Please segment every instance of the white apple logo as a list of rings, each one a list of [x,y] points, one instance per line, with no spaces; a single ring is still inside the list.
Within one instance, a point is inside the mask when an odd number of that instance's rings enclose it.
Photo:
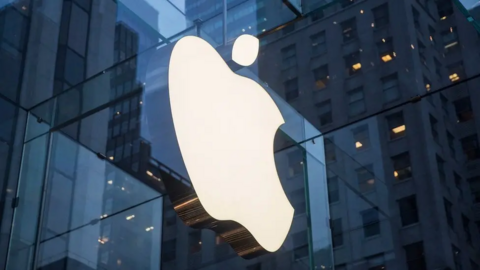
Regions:
[[[178,41],[173,50],[169,65],[169,96],[174,127],[181,154],[195,191],[201,204],[207,213],[216,220],[232,220],[244,226],[265,250],[273,252],[279,249],[283,243],[291,226],[294,210],[287,198],[280,182],[276,169],[274,158],[273,140],[278,127],[283,124],[284,120],[277,106],[267,92],[253,80],[235,74],[212,46],[202,39],[194,36],[187,36]],[[257,57],[259,45],[258,39],[249,35],[242,35],[234,42],[232,59],[240,65],[251,65]]]

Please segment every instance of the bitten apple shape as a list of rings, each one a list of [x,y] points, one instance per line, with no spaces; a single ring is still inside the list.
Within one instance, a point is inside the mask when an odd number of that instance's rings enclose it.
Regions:
[[[279,249],[283,243],[291,226],[294,210],[286,196],[277,173],[274,158],[273,140],[278,127],[283,124],[284,120],[277,106],[267,92],[253,80],[235,74],[211,45],[202,39],[194,36],[187,36],[178,41],[173,50],[169,65],[169,96],[174,128],[182,157],[199,202],[206,212],[217,221],[234,221],[243,226],[266,251],[273,252]],[[233,48],[233,58],[237,63],[245,65],[253,63],[258,53],[258,39],[245,35],[238,38]],[[215,230],[216,224],[209,227]]]

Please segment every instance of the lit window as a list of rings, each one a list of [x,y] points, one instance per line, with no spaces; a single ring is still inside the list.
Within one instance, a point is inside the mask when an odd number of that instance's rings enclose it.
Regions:
[[[397,112],[386,117],[390,136],[390,139],[396,139],[405,136],[406,125],[405,124],[402,112]]]
[[[315,84],[317,89],[322,89],[326,87],[330,77],[329,78],[328,69],[328,65],[324,65],[324,66],[317,68],[313,70],[315,80]]]
[[[353,53],[344,57],[346,69],[348,75],[353,75],[361,71],[362,65],[361,66],[360,53],[358,52],[354,52],[356,53]]]
[[[441,35],[442,35],[443,45],[446,53],[452,52],[459,48],[459,44],[458,37],[457,28],[455,27],[450,27],[450,29],[442,32]]]
[[[395,156],[391,158],[393,166],[394,171],[393,174],[396,179],[400,181],[406,179],[410,178],[412,176],[412,172],[409,153],[407,152],[400,154]]]
[[[465,78],[465,73],[462,60],[461,61],[448,66],[447,66],[449,77],[449,78],[451,82],[455,82]]]
[[[352,130],[353,135],[355,143],[355,147],[358,151],[369,148],[370,146],[370,141],[368,127],[367,125],[363,125]]]

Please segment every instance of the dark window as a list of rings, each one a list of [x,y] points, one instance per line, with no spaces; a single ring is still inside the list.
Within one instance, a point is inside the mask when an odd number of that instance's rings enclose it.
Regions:
[[[329,124],[333,122],[332,116],[332,112],[331,101],[329,100],[327,100],[316,105],[317,109],[319,114],[320,126],[323,126]]]
[[[199,231],[194,231],[189,234],[189,245],[190,253],[196,253],[202,250],[201,232]]]
[[[419,31],[421,33],[420,17],[420,13],[412,6],[412,11],[413,15],[414,25],[417,31]]]
[[[355,52],[344,57],[345,64],[346,70],[347,75],[353,75],[361,71],[362,66],[359,52]]]
[[[301,174],[303,174],[303,154],[301,150],[297,150],[290,152],[287,154],[289,170],[289,176],[293,176]]]
[[[294,44],[286,47],[281,50],[282,58],[282,69],[285,70],[296,66],[297,65],[296,54],[296,47]]]
[[[329,177],[327,180],[328,189],[329,203],[339,202],[339,186],[338,179],[335,175],[334,177]]]
[[[282,29],[282,34],[285,35],[293,32],[294,30],[295,32],[295,23],[292,23],[286,26]]]
[[[287,101],[291,101],[299,97],[298,81],[297,78],[296,78],[289,80],[284,83],[285,93],[285,100]]]
[[[452,0],[436,0],[436,2],[438,13],[440,20],[444,20],[445,19],[449,16],[453,14],[453,5]]]
[[[348,42],[357,38],[357,31],[356,20],[357,19],[354,18],[350,19],[341,23],[341,27],[342,31],[343,39],[344,42]]]
[[[391,158],[393,164],[394,172],[394,177],[399,181],[409,178],[412,176],[412,172],[409,153],[405,152],[403,153],[395,156]]]
[[[419,40],[417,40],[418,48],[419,57],[422,64],[428,67],[426,53],[426,48],[424,44]]]
[[[462,123],[460,122],[465,122],[474,118],[473,110],[472,110],[470,98],[469,97],[465,97],[463,98],[458,100],[454,102],[454,105],[457,118],[457,122]]]
[[[464,215],[462,215],[462,221],[463,229],[465,234],[465,238],[467,242],[467,243],[472,244],[472,236],[470,230],[470,220]]]
[[[246,270],[262,270],[261,263],[257,263],[246,267]]]
[[[364,192],[370,191],[374,189],[375,179],[373,172],[373,166],[370,164],[362,167],[356,170],[357,179],[359,187],[359,191],[363,193]]]
[[[347,93],[348,97],[349,107],[349,116],[356,116],[364,112],[365,112],[366,108],[365,104],[363,88],[361,87],[360,87],[350,91]]]
[[[468,181],[472,195],[473,202],[476,203],[480,203],[480,177],[476,176],[478,177],[475,177],[468,179]],[[480,231],[480,226],[479,229]]]
[[[444,95],[440,93],[439,95],[440,97],[442,108],[444,111],[447,116],[449,113],[448,105],[449,103],[448,99]]]
[[[88,13],[83,10],[76,5],[72,5],[71,15],[70,20],[68,40],[68,46],[71,48],[83,57],[85,56],[86,44],[88,32],[89,22],[89,18]]]
[[[305,189],[303,188],[292,192],[291,193],[291,201],[292,205],[295,210],[295,215],[300,215],[305,213],[306,211],[305,193]]]
[[[382,83],[383,95],[384,103],[388,103],[396,100],[400,98],[400,94],[397,75],[396,73],[383,78],[382,79]]]
[[[377,47],[380,59],[384,62],[388,62],[392,60],[393,60],[396,55],[393,45],[393,41],[391,37],[387,38],[383,38],[381,41],[377,42]]]
[[[438,173],[439,175],[439,179],[442,184],[446,184],[445,166],[445,162],[440,156],[436,155],[436,160]]]
[[[377,30],[377,28],[381,28],[389,24],[389,16],[388,3],[387,3],[373,9],[372,11],[374,16],[374,26]]]
[[[462,177],[455,172],[454,173],[454,179],[455,185],[457,189],[459,192],[459,196],[462,200],[463,198],[463,194],[462,181]]]
[[[325,145],[325,158],[327,162],[336,160],[335,145],[333,139],[334,138],[325,138],[324,147]]]
[[[311,36],[310,38],[311,40],[312,56],[316,56],[325,54],[327,52],[326,35],[325,31],[323,31],[321,32]]]
[[[452,203],[448,201],[448,200],[444,198],[444,208],[447,220],[449,227],[453,229],[454,228],[454,224],[452,212]]]
[[[172,239],[172,240],[167,241],[162,244],[162,261],[167,262],[172,261],[176,259],[176,239]]]
[[[436,142],[438,142],[439,138],[438,129],[438,122],[435,117],[434,117],[431,115],[429,115],[430,125],[431,132],[433,137]]]
[[[383,253],[381,254],[379,254],[371,256],[366,257],[365,260],[367,261],[368,269],[369,270],[384,270],[385,268],[385,259]]]
[[[461,257],[460,250],[454,245],[452,245],[452,251],[454,260],[455,268],[457,270],[462,270],[461,259],[460,255]]]
[[[324,66],[317,68],[313,70],[316,88],[318,89],[322,89],[326,87],[328,83],[329,80],[328,65],[324,65]]]
[[[316,21],[323,18],[324,16],[324,12],[323,8],[319,8],[314,11],[310,13],[312,22],[315,21]]]
[[[417,205],[416,201],[416,197],[417,196],[413,195],[398,200],[402,225],[403,226],[405,226],[413,224],[418,222],[419,220]]]
[[[477,264],[472,260],[470,260],[471,270],[480,270],[480,268],[478,264]]]
[[[404,120],[403,113],[401,112],[397,112],[386,117],[387,122],[388,126],[389,134],[390,139],[396,139],[405,136],[406,128],[406,126]]]
[[[469,160],[474,160],[479,158],[480,156],[479,146],[478,141],[477,134],[476,134],[460,139],[463,151],[468,161]]]
[[[374,236],[380,234],[380,224],[378,212],[378,209],[374,208],[370,208],[372,209],[365,210],[361,212],[362,219],[363,225],[364,237],[369,237]]]
[[[333,248],[338,247],[343,245],[343,235],[342,220],[343,219],[339,218],[331,221],[331,225],[332,241]]]
[[[404,246],[406,256],[406,260],[408,268],[408,270],[423,270],[427,269],[424,255],[423,242],[418,242],[416,243],[415,243]]]
[[[355,3],[355,1],[358,1],[356,0],[339,0],[339,4],[340,3],[342,8],[348,7],[349,6]]]
[[[449,132],[447,130],[447,138],[448,144],[450,151],[451,156],[452,156],[454,159],[456,155],[455,146],[455,139],[453,135]]]
[[[364,125],[353,129],[352,131],[355,143],[355,147],[359,152],[359,150],[368,149],[370,146],[370,140],[368,126]]]

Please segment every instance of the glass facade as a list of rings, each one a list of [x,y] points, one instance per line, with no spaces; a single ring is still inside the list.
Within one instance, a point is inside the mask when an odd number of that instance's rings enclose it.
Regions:
[[[240,270],[355,269],[480,269],[480,155],[478,111],[475,105],[480,99],[480,30],[476,15],[478,1],[456,0],[185,0],[48,0],[0,0],[0,163],[1,203],[0,266],[8,270],[33,269],[51,270],[110,269],[236,269]],[[257,82],[274,100],[286,122],[277,131],[273,144],[276,168],[284,190],[295,212],[288,235],[279,251],[249,259],[241,258],[221,236],[210,230],[189,228],[177,213],[170,184],[180,191],[193,188],[175,134],[168,94],[169,59],[176,42],[186,36],[199,36],[215,48],[233,72]],[[260,42],[259,57],[253,65],[244,68],[232,60],[233,41],[242,34],[256,35]]]

